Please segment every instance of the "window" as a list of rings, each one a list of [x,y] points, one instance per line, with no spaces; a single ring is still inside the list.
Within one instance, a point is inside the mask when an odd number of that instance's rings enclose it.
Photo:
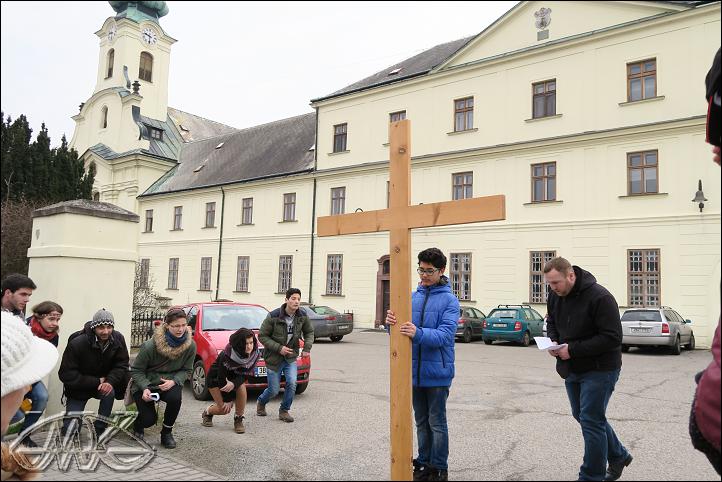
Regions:
[[[343,152],[347,150],[347,125],[345,122],[344,124],[334,125],[334,139],[333,152]]]
[[[145,232],[149,233],[153,231],[153,211],[152,209],[150,210],[146,210],[145,213]]]
[[[248,292],[249,271],[250,257],[246,256],[239,256],[237,260],[237,269],[236,292]]]
[[[148,288],[149,283],[149,279],[150,259],[141,259],[140,272],[140,277],[139,284],[141,288]]]
[[[253,214],[253,198],[244,198],[242,201],[242,215],[241,224],[245,224],[249,225],[252,224]]]
[[[205,227],[210,228],[215,227],[215,210],[216,202],[210,202],[206,204],[206,208]]]
[[[209,291],[211,288],[211,279],[212,261],[212,257],[201,257],[200,285],[199,290],[205,291]]]
[[[533,118],[538,118],[556,115],[556,79],[533,84],[532,86],[533,96]]]
[[[152,81],[153,57],[147,52],[142,52],[140,56],[139,79],[149,82],[153,82]]]
[[[471,261],[471,253],[450,253],[450,269],[451,285],[453,293],[460,300],[471,300],[471,272],[472,268]]]
[[[296,193],[285,193],[284,196],[284,200],[283,221],[294,221],[295,219]]]
[[[636,101],[654,97],[656,96],[656,59],[652,58],[639,62],[627,64],[627,69],[628,101]]]
[[[148,128],[149,134],[152,139],[154,139],[162,141],[163,139],[163,130],[155,128],[148,126]]]
[[[531,251],[530,256],[530,303],[546,303],[549,292],[549,288],[544,279],[543,269],[546,263],[556,257],[556,251]]]
[[[181,206],[176,206],[175,208],[174,206],[174,211],[173,230],[181,230],[182,228],[182,211],[183,207]]]
[[[339,187],[337,188],[331,188],[331,215],[345,214],[345,187]]]
[[[473,129],[473,110],[474,100],[472,96],[464,99],[458,99],[454,101],[455,109],[455,114],[454,131],[457,132]]]
[[[660,306],[660,249],[648,249],[646,250],[628,250],[628,280],[629,306],[634,307],[656,307]]]
[[[452,191],[452,199],[457,200],[471,198],[473,197],[473,172],[465,172],[463,173],[457,173],[452,175],[453,182]]]
[[[178,285],[178,276],[179,258],[170,258],[169,260],[168,281],[168,285],[167,289],[177,289]]]
[[[552,201],[556,200],[556,162],[550,162],[552,163],[532,164],[531,169],[532,179],[531,183],[532,197],[532,202],[537,202]]]
[[[650,151],[636,152],[627,154],[628,178],[628,195],[647,194],[658,193],[658,150]]]
[[[279,257],[279,268],[278,289],[278,293],[284,293],[291,287],[292,281],[292,255],[283,255]]]
[[[105,129],[108,125],[108,108],[109,107],[105,106],[101,109],[101,128]]]
[[[100,201],[100,193],[97,191],[93,193],[93,201]]]
[[[339,254],[335,255],[328,255],[327,260],[327,274],[326,295],[342,295],[342,275],[343,255]]]
[[[113,76],[114,56],[114,49],[110,49],[107,55],[107,73],[106,78],[110,78]]]
[[[395,112],[390,114],[390,122],[395,122],[406,119],[406,111],[404,110],[405,111],[401,111]]]

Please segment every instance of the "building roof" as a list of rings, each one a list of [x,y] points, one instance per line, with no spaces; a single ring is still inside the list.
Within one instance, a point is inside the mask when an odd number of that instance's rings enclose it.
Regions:
[[[170,107],[168,107],[168,116],[175,123],[184,142],[191,142],[230,133],[238,129],[223,124]]]
[[[145,196],[234,183],[263,178],[286,175],[310,171],[313,167],[316,123],[316,113],[310,113],[197,141],[183,144],[180,153],[179,164],[172,169],[147,189],[141,196]]]

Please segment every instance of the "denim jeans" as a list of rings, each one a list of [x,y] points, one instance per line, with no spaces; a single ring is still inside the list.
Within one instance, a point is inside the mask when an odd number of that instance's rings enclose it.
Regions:
[[[572,373],[564,380],[573,415],[581,426],[584,440],[584,457],[579,474],[579,480],[603,480],[606,472],[607,462],[616,463],[623,461],[628,455],[626,448],[622,445],[606,418],[606,409],[620,373],[619,369],[611,371],[593,371],[582,373]]]
[[[32,410],[26,413],[24,422],[22,428],[24,430],[34,425],[42,415],[47,406],[48,398],[48,393],[44,384],[40,381],[33,384],[30,392],[25,396],[32,401]]]
[[[67,397],[66,404],[66,416],[63,423],[63,433],[65,433],[73,419],[69,418],[75,412],[83,412],[89,399],[74,399],[70,397]],[[105,417],[109,417],[111,413],[115,396],[114,390],[111,390],[109,394],[103,395],[98,394],[97,398],[100,400],[98,414]],[[94,423],[96,432],[98,435],[103,432],[107,424],[107,423],[98,420]]]
[[[268,403],[270,399],[277,395],[280,390],[280,382],[282,374],[285,374],[285,389],[282,401],[280,407],[280,411],[289,411],[291,407],[295,394],[297,378],[297,364],[295,360],[291,363],[285,360],[281,364],[278,371],[274,371],[267,367],[267,374],[268,386],[258,398],[257,401],[264,405]]]
[[[448,470],[448,462],[449,442],[446,412],[446,403],[449,393],[449,387],[431,387],[427,388],[413,387],[413,406],[417,432],[419,454],[417,460],[418,464],[429,465],[440,470]]]

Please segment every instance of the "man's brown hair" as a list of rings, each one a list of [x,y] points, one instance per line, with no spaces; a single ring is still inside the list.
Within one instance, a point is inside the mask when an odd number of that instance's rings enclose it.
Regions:
[[[555,270],[562,274],[566,276],[570,271],[572,267],[571,263],[566,259],[562,257],[556,257],[547,262],[544,267],[543,273],[548,273],[552,270]]]

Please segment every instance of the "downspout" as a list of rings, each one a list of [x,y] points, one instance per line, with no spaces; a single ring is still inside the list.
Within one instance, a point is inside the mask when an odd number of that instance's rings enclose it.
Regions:
[[[219,289],[221,266],[222,244],[223,236],[224,216],[225,196],[225,192],[222,186],[221,188],[222,196],[220,228],[218,257],[217,272],[216,291],[215,300],[218,300],[219,293]]]
[[[318,113],[318,107],[316,107],[316,122],[314,146],[314,155],[313,182],[312,216],[311,225],[311,234],[310,257],[309,284],[308,303],[312,305],[313,281],[314,256],[315,240],[315,227],[317,183],[316,175],[317,167],[318,137],[318,126],[319,122]]]

